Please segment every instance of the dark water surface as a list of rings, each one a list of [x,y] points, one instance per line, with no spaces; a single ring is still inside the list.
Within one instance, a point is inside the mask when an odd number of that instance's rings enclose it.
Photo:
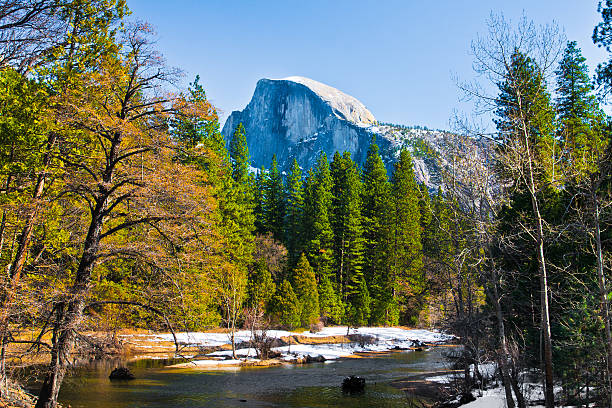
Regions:
[[[443,370],[448,366],[440,348],[425,352],[402,352],[357,359],[343,359],[332,362],[264,368],[247,368],[231,371],[205,371],[190,369],[167,369],[168,360],[141,360],[130,363],[111,361],[92,363],[76,369],[66,378],[60,394],[60,402],[75,408],[179,407],[183,408],[210,407],[402,407],[408,406],[408,397],[401,391],[389,385],[395,379],[406,378],[423,372]],[[343,378],[350,375],[358,375],[366,378],[367,385],[365,394],[355,396],[343,395],[340,386]],[[128,366],[138,379],[124,382],[110,381],[108,377],[110,370],[121,364]]]

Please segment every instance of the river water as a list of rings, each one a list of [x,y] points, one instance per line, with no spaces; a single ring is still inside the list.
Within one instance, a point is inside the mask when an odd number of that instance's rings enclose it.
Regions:
[[[425,372],[444,370],[448,367],[442,348],[423,352],[398,352],[361,358],[340,359],[332,362],[262,368],[245,368],[226,371],[204,371],[192,369],[174,369],[165,367],[173,361],[145,359],[132,362],[113,360],[91,363],[74,369],[66,379],[60,394],[60,402],[73,408],[113,408],[142,407],[159,408],[178,407],[182,408],[251,407],[408,407],[410,397],[390,385],[393,380],[407,378]],[[363,376],[367,382],[365,394],[353,396],[342,394],[340,387],[343,378],[350,375]],[[110,371],[118,365],[127,365],[137,378],[131,381],[109,381],[108,376]]]

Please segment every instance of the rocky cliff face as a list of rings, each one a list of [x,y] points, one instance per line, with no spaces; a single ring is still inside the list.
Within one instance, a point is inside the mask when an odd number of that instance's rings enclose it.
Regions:
[[[356,99],[336,89],[310,79],[299,77],[291,77],[279,80],[263,79],[258,82],[252,99],[243,111],[233,111],[221,131],[228,142],[236,126],[241,122],[245,128],[248,145],[253,167],[269,167],[274,153],[282,170],[288,170],[294,157],[303,169],[309,169],[316,161],[320,152],[325,152],[330,160],[335,152],[349,151],[356,162],[362,164],[365,160],[370,140],[374,134],[382,156],[390,171],[401,147],[407,146],[414,154],[416,179],[435,189],[440,182],[438,173],[439,160],[434,160],[436,147],[444,138],[445,132],[378,124],[373,115]]]

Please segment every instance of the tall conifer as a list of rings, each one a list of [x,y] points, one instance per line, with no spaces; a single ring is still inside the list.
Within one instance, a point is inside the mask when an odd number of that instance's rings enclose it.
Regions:
[[[397,318],[397,306],[393,300],[393,283],[389,279],[389,260],[390,228],[389,215],[391,211],[391,190],[387,175],[385,166],[380,155],[378,146],[373,138],[369,147],[363,171],[363,209],[365,248],[364,257],[367,261],[364,268],[365,278],[369,285],[369,290],[372,297],[372,310],[371,323],[376,324],[392,324]]]
[[[265,202],[268,182],[268,174],[266,171],[265,167],[262,166],[255,177],[254,188],[254,223],[255,229],[258,234],[265,234],[266,230]]]
[[[331,173],[333,181],[332,196],[332,224],[334,235],[334,248],[336,276],[340,298],[346,303],[349,292],[356,290],[362,277],[363,253],[364,242],[362,234],[361,199],[361,182],[356,164],[351,160],[350,153],[346,152],[342,155],[336,153],[331,164]]]
[[[306,181],[305,208],[305,218],[304,223],[306,231],[306,241],[307,255],[318,279],[323,275],[332,273],[333,253],[333,232],[331,227],[330,218],[332,196],[331,194],[332,182],[327,156],[323,153],[319,157],[314,169],[310,171]]]
[[[420,298],[425,289],[425,280],[423,268],[421,235],[420,226],[419,190],[414,176],[412,159],[409,152],[405,149],[402,150],[393,175],[392,194],[393,210],[391,215],[392,223],[392,239],[390,255],[391,261],[391,273],[390,280],[393,286],[395,300],[400,295],[404,298],[402,304],[414,310],[404,310],[413,317],[418,313],[421,303]]]
[[[304,226],[304,192],[302,176],[302,171],[298,164],[296,159],[294,159],[291,168],[287,177],[285,198],[286,196],[285,227],[285,240],[289,256],[289,260],[290,266],[295,265],[299,256],[304,251],[304,237],[305,233]]]
[[[284,215],[285,211],[284,188],[282,176],[276,159],[276,155],[273,155],[270,171],[267,179],[266,190],[264,197],[264,210],[266,222],[266,229],[271,232],[276,240],[282,242],[284,238]]]
[[[302,327],[308,327],[319,319],[319,297],[317,288],[317,284],[314,272],[305,255],[302,254],[293,273],[293,287],[300,306],[300,320]]]
[[[300,326],[300,320],[301,316],[300,303],[289,281],[284,280],[278,289],[274,298],[274,308],[281,324],[283,326],[290,330]]]

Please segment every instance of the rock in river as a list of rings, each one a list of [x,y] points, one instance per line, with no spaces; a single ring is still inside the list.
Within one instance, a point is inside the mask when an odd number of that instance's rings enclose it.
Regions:
[[[124,367],[118,367],[113,370],[110,374],[108,379],[115,380],[129,380],[136,379],[134,375],[128,368]]]
[[[357,376],[345,377],[342,383],[342,391],[351,394],[355,394],[364,392],[366,383],[365,384],[365,379]]]

